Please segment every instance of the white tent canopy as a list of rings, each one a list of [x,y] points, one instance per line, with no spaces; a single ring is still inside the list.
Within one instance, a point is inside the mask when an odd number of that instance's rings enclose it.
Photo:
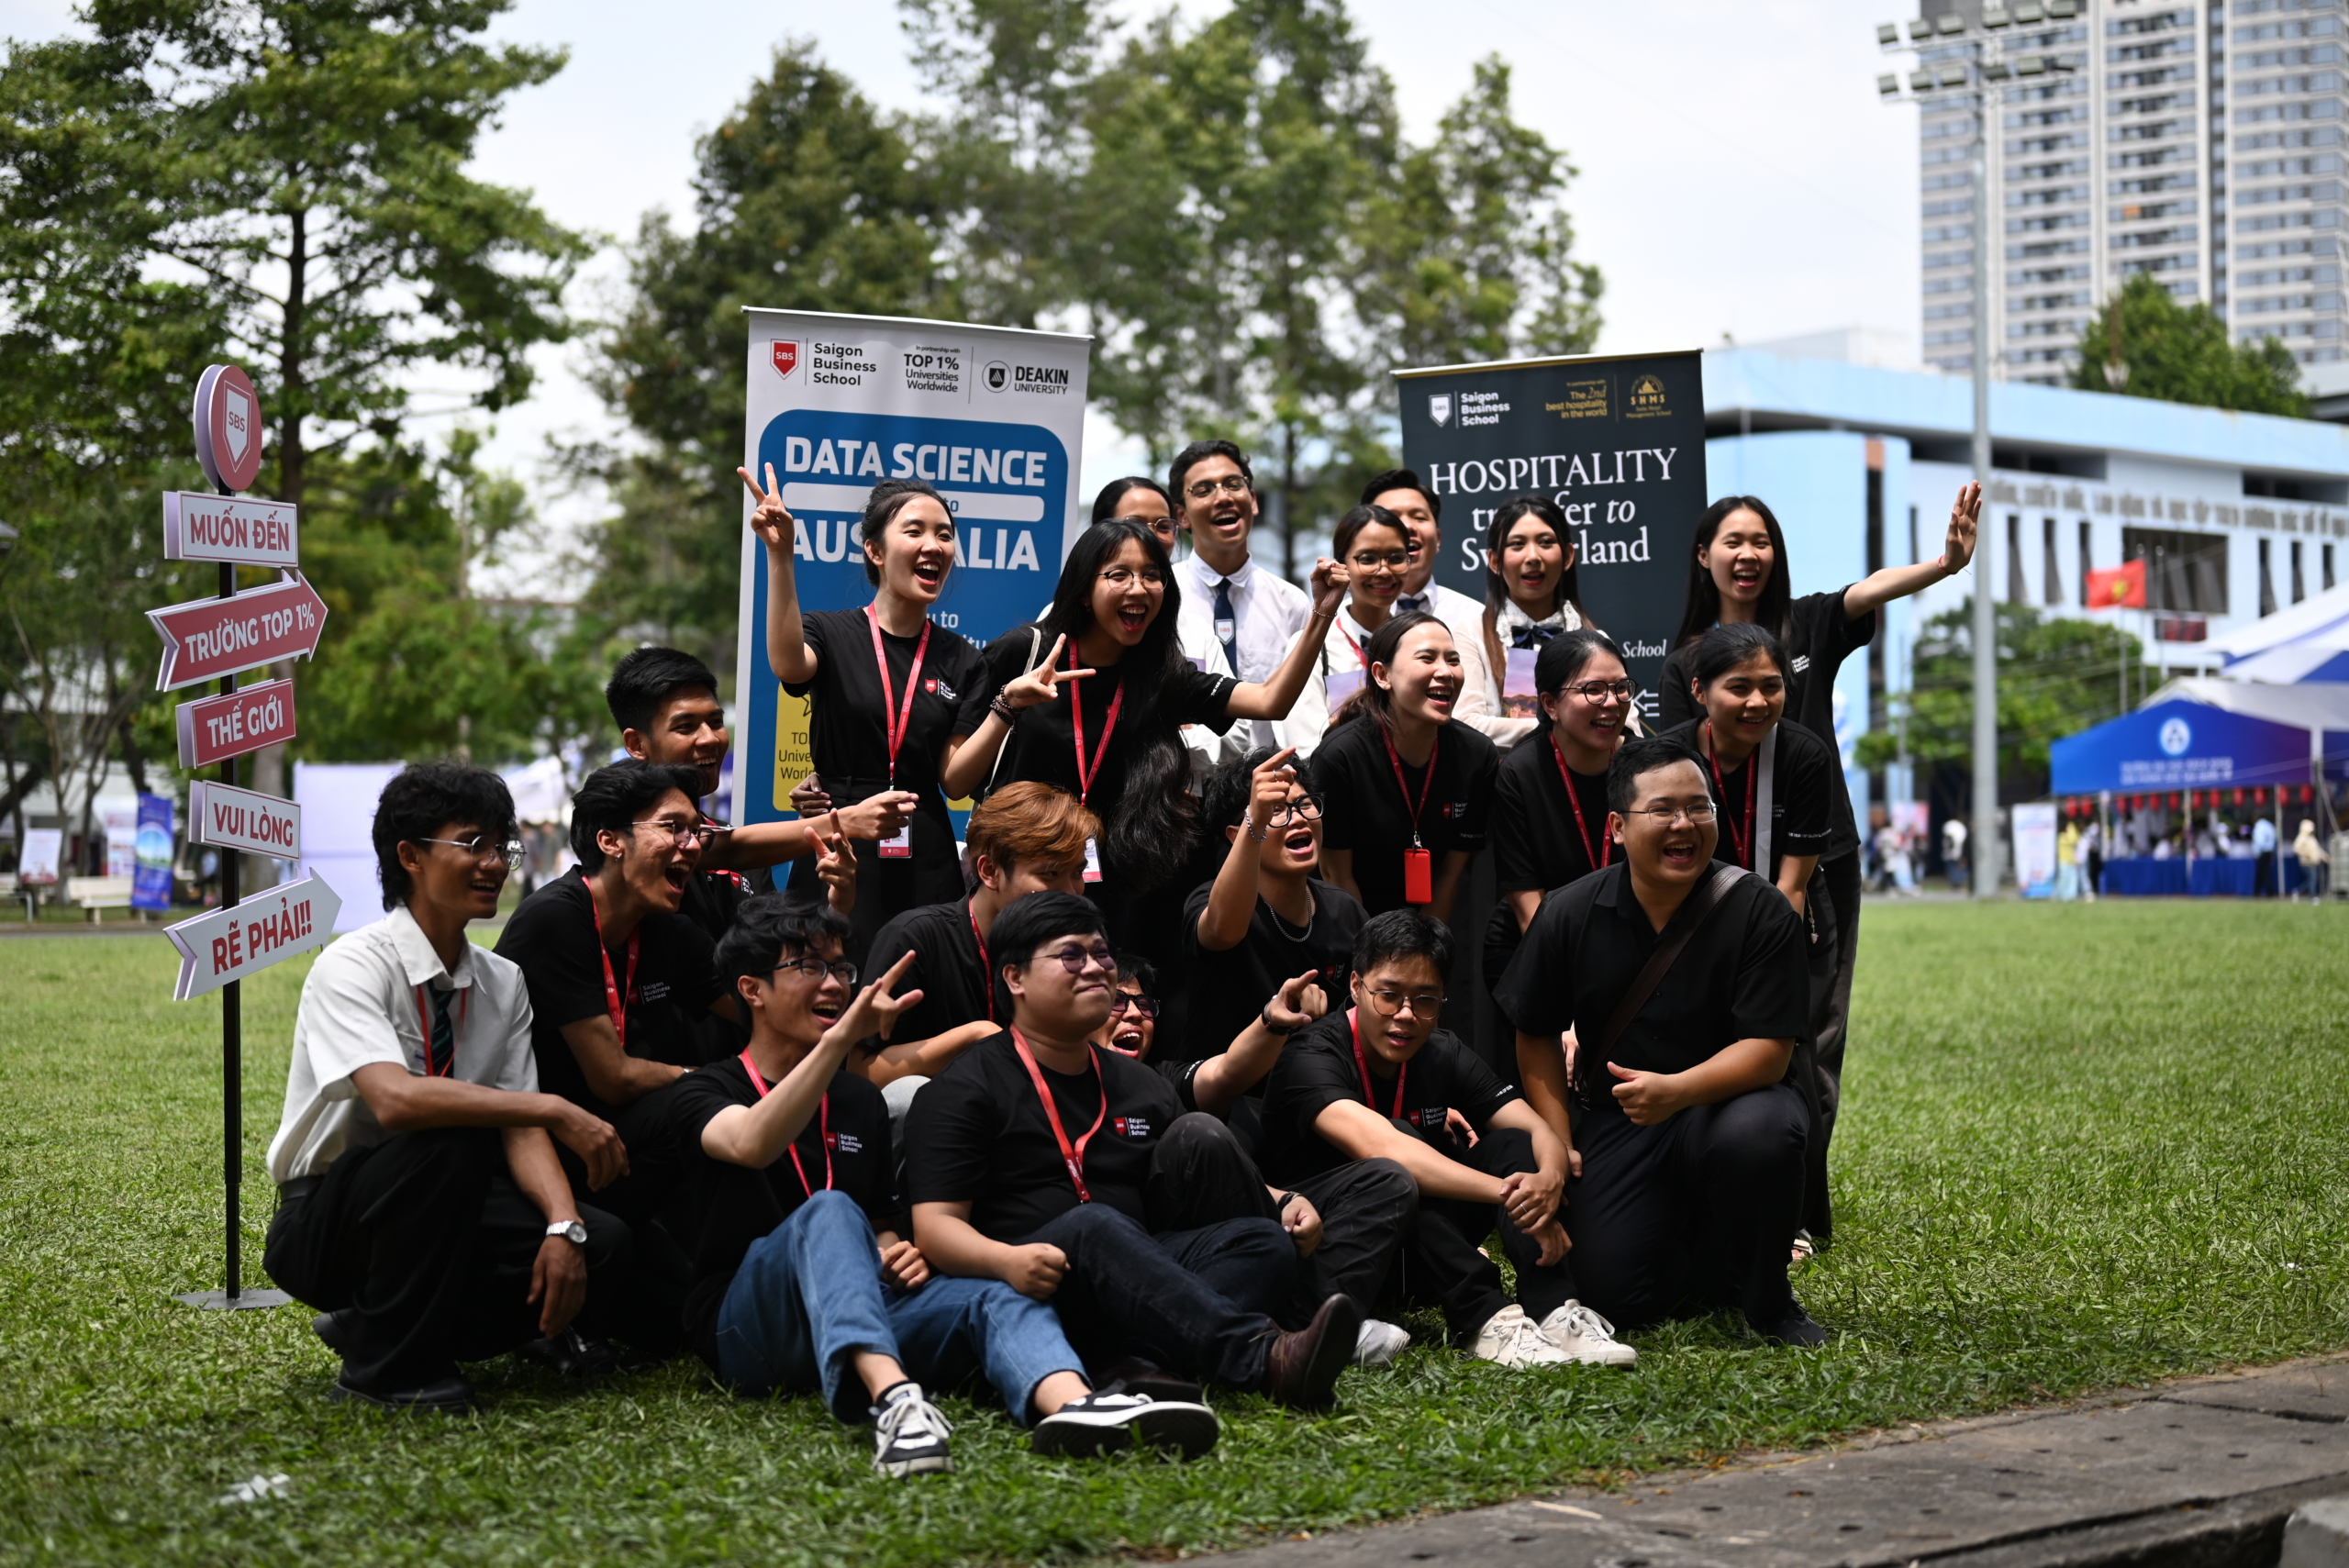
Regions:
[[[2168,681],[2141,706],[2149,707],[2168,700],[2181,699],[2315,732],[2349,729],[2349,684],[2323,682],[2294,685],[2270,684],[2228,678],[2188,677]]]
[[[2207,649],[2225,660],[2224,672],[2230,681],[2285,684],[2349,683],[2349,584],[2344,584],[2210,642]]]

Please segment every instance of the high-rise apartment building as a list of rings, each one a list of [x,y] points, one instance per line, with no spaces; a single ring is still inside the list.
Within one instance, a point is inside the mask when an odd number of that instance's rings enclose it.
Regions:
[[[2072,68],[2006,86],[1987,113],[1993,375],[2055,385],[2066,382],[2092,310],[2135,272],[2149,272],[2182,302],[2211,305],[2240,342],[2277,337],[2305,364],[2343,358],[2343,0],[2081,0],[2070,6],[2022,1],[1987,9],[2006,18],[2005,52],[2038,51]],[[1921,356],[1932,367],[1965,374],[1971,368],[1974,201],[1969,189],[1972,111],[1939,103],[1925,106],[1920,128],[1920,211],[1923,250]],[[1972,25],[1984,20],[1982,0],[1925,0],[1925,17],[1956,11]],[[1957,61],[1968,46],[1955,39],[1921,46],[1920,64]]]

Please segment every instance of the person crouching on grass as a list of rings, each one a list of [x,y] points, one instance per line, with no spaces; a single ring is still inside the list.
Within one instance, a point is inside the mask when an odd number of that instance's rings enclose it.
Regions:
[[[1582,1114],[1571,1135],[1561,1116],[1551,1130],[1579,1146],[1579,1172],[1564,1213],[1582,1300],[1630,1329],[1735,1303],[1757,1334],[1786,1344],[1820,1345],[1827,1337],[1789,1292],[1787,1262],[1805,1201],[1805,1143],[1813,1128],[1797,1053],[1810,1027],[1805,926],[1776,887],[1750,871],[1714,864],[1717,808],[1700,756],[1684,740],[1669,737],[1626,740],[1609,765],[1609,833],[1621,854],[1612,864],[1544,897],[1494,997],[1517,1029],[1519,1058],[1556,1051],[1570,1027],[1577,1041],[1567,1081]]]
[[[739,1056],[697,1069],[679,1083],[675,1125],[685,1146],[699,1151],[705,1218],[696,1281],[684,1313],[692,1343],[722,1382],[747,1395],[816,1391],[841,1421],[875,1420],[875,1469],[892,1477],[951,1471],[947,1426],[928,1394],[985,1375],[1041,1453],[1093,1453],[1138,1442],[1195,1455],[1213,1447],[1219,1424],[1204,1405],[1090,1388],[1051,1307],[996,1280],[933,1278],[919,1248],[903,1237],[887,1109],[878,1088],[842,1066],[855,1040],[886,1034],[920,993],[892,996],[912,957],[852,995],[857,967],[843,957],[852,927],[839,912],[767,895],[744,903],[718,953],[718,967],[751,1016],[751,1041]]]

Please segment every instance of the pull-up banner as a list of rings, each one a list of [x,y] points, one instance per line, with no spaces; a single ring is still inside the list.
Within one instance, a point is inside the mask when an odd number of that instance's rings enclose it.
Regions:
[[[1050,601],[1067,545],[1081,527],[1077,482],[1091,342],[1087,337],[919,320],[753,309],[749,310],[745,464],[762,481],[770,463],[796,523],[794,573],[802,611],[860,607],[872,598],[857,533],[870,488],[884,477],[925,479],[941,492],[956,521],[956,564],[932,613],[933,622],[979,643],[1041,614]],[[788,790],[809,772],[807,703],[783,692],[766,660],[767,553],[747,524],[753,504],[745,491],[737,692],[742,763],[736,821],[765,821],[789,815]]]
[[[1404,458],[1441,499],[1444,544],[1435,580],[1481,601],[1486,598],[1486,532],[1500,506],[1522,494],[1551,499],[1565,516],[1584,610],[1625,649],[1644,716],[1654,718],[1664,657],[1682,612],[1693,526],[1707,503],[1700,353],[1689,352],[1553,359],[1398,371]]]

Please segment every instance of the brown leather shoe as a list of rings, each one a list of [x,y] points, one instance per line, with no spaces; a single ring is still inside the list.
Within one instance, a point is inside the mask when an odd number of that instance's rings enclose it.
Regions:
[[[1360,1308],[1343,1293],[1328,1296],[1305,1329],[1281,1333],[1269,1347],[1264,1390],[1280,1403],[1301,1408],[1321,1408],[1331,1403],[1335,1382],[1350,1362],[1363,1319]]]

